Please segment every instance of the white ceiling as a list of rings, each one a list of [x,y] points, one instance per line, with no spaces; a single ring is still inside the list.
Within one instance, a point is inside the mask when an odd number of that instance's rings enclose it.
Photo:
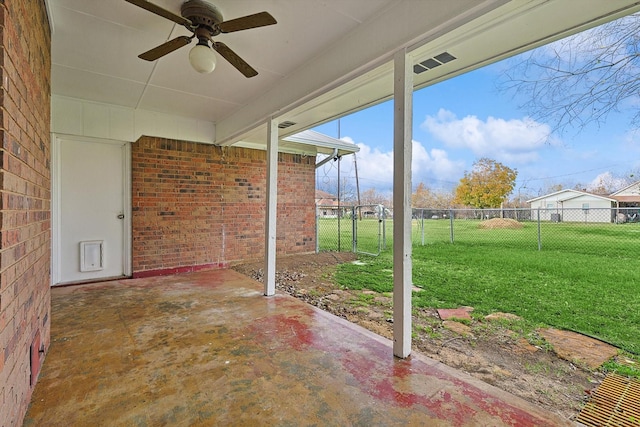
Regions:
[[[217,143],[228,144],[243,141],[259,143],[266,139],[265,120],[272,117],[297,123],[281,132],[283,137],[387,99],[392,95],[392,55],[400,49],[406,49],[415,63],[446,51],[454,55],[456,60],[414,76],[416,89],[597,24],[639,10],[638,1],[626,0],[246,0],[212,0],[227,20],[267,10],[279,23],[275,25],[217,36],[216,40],[224,42],[258,71],[258,76],[247,79],[220,57],[214,73],[199,75],[188,63],[189,47],[184,47],[154,62],[139,60],[137,55],[179,35],[191,35],[183,27],[122,0],[46,0],[53,26],[52,51],[52,94],[61,96],[215,122]],[[152,0],[158,5],[178,14],[183,0]]]

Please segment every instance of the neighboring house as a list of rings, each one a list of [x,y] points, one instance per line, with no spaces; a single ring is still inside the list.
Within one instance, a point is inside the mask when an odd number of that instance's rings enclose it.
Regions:
[[[609,197],[614,199],[618,202],[618,206],[622,208],[635,207],[640,207],[640,180],[624,188],[613,193]]]
[[[527,201],[530,205],[531,209],[532,219],[557,222],[565,221],[572,222],[592,222],[603,223],[612,222],[615,218],[615,208],[616,200],[612,198],[570,189],[567,189],[541,196]]]
[[[618,222],[636,222],[640,221],[640,180],[611,194],[609,197],[616,200],[617,206],[617,218]]]
[[[316,214],[318,217],[331,218],[337,218],[339,213],[342,212],[341,217],[349,216],[355,203],[348,201],[339,201],[338,197],[330,193],[320,190],[316,190],[315,196],[316,208]]]
[[[318,217],[334,218],[338,216],[339,209],[339,205],[337,196],[321,190],[316,190],[315,195],[316,211]]]

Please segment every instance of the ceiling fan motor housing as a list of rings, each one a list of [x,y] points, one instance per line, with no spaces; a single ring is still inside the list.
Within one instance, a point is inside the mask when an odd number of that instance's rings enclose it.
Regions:
[[[196,26],[204,26],[213,31],[215,36],[219,33],[218,24],[223,22],[223,17],[220,11],[216,7],[209,3],[202,0],[187,0],[181,7],[181,16],[188,19]]]

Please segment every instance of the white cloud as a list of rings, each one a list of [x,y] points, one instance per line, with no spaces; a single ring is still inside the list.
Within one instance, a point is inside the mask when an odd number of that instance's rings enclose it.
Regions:
[[[412,180],[416,183],[421,181],[428,182],[457,182],[463,174],[465,166],[464,161],[453,160],[449,158],[447,152],[441,149],[434,149],[428,150],[419,142],[414,140],[412,148],[412,169],[413,173]],[[358,143],[360,150],[357,154],[358,173],[359,177],[364,184],[370,184],[375,187],[391,186],[393,182],[393,151],[382,151],[377,148],[373,148],[364,143]],[[341,139],[353,143],[352,138],[345,137]]]
[[[455,160],[449,159],[448,154],[445,150],[435,148],[427,150],[420,142],[413,140],[413,155],[412,160],[413,178],[414,184],[423,181],[429,182],[433,180],[447,183],[457,182],[463,175],[465,167],[465,162],[460,160]]]
[[[454,113],[441,108],[435,116],[427,116],[421,127],[449,147],[456,148],[466,148],[472,151],[477,157],[489,157],[502,162],[523,164],[535,162],[540,158],[538,151],[544,147],[547,142],[555,143],[549,140],[551,130],[549,126],[537,122],[530,118],[505,120],[500,118],[488,117],[485,122],[472,114],[459,120]]]
[[[600,174],[590,182],[587,186],[587,190],[590,191],[596,190],[603,187],[607,189],[610,193],[625,187],[629,184],[629,180],[626,178],[618,177],[614,176],[611,172],[607,171]]]

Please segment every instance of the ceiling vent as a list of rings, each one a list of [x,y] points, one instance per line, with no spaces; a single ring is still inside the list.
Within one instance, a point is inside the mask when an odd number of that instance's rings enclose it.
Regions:
[[[431,69],[435,68],[441,65],[457,59],[456,57],[447,52],[444,52],[440,54],[414,65],[414,73],[419,74]]]
[[[278,128],[283,129],[287,128],[296,124],[295,122],[289,121],[285,121],[278,124]]]

